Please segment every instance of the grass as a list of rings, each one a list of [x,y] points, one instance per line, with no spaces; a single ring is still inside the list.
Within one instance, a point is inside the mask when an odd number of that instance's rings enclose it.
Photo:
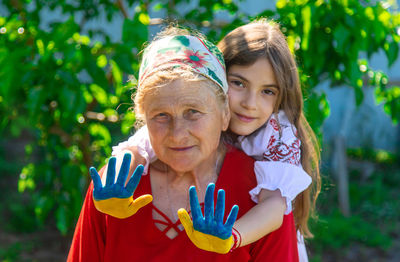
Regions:
[[[349,188],[351,212],[351,217],[346,217],[341,214],[338,208],[337,195],[337,191],[331,180],[327,178],[324,179],[324,186],[319,200],[318,209],[319,216],[318,220],[311,223],[312,231],[315,235],[314,239],[310,240],[308,245],[312,255],[310,261],[352,261],[351,257],[357,256],[356,260],[361,261],[365,256],[366,261],[378,261],[383,258],[396,256],[397,250],[393,246],[393,242],[400,243],[400,169],[399,165],[390,161],[386,161],[382,163],[376,163],[374,172],[369,176],[365,178],[359,170],[351,170],[349,174]]]

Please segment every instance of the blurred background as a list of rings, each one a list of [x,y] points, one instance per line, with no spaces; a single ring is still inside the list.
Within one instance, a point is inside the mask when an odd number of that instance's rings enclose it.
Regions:
[[[65,261],[76,222],[90,178],[88,171],[89,166],[101,167],[111,152],[111,146],[128,138],[134,131],[135,118],[130,97],[133,92],[142,47],[165,23],[174,22],[202,31],[215,44],[229,31],[258,17],[267,17],[279,21],[299,66],[305,101],[305,112],[322,145],[322,190],[317,205],[317,216],[310,222],[315,238],[307,241],[310,261],[400,261],[400,126],[400,61],[398,57],[400,44],[400,18],[397,1],[311,0],[286,0],[272,1],[250,0],[182,0],[166,1],[144,0],[2,0],[0,7],[0,261]]]

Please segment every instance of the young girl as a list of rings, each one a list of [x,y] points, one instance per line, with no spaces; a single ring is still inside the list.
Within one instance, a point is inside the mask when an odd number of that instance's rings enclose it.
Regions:
[[[265,19],[261,19],[240,27],[229,33],[218,45],[224,56],[229,88],[228,92],[231,117],[229,128],[236,145],[246,153],[257,160],[254,167],[258,186],[249,192],[253,201],[258,202],[256,206],[235,222],[233,233],[238,240],[233,248],[251,243],[280,227],[284,215],[293,211],[297,230],[305,237],[311,237],[307,222],[316,200],[320,188],[319,163],[319,150],[316,138],[303,114],[303,102],[298,73],[294,58],[288,47],[286,40],[276,23]],[[151,147],[145,126],[128,140],[113,148],[113,156],[127,149],[133,151],[136,161],[133,165],[140,163],[140,156],[144,157],[145,171],[150,162],[154,160],[154,153]],[[300,260],[308,260],[305,250],[299,249]]]

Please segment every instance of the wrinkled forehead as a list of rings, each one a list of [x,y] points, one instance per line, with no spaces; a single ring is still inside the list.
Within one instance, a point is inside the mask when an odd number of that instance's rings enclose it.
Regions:
[[[188,81],[181,79],[176,80],[153,89],[153,91],[148,93],[144,100],[144,108],[147,114],[155,110],[177,110],[189,108],[206,110],[207,111],[214,107],[218,104],[218,99],[211,87],[208,85],[209,81]]]

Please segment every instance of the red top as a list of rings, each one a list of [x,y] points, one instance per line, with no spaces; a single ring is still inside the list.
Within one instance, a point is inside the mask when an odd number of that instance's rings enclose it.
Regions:
[[[115,218],[97,211],[93,203],[92,195],[93,183],[88,190],[75,231],[69,254],[68,261],[82,261],[87,262],[98,261],[203,261],[211,262],[216,261],[298,261],[296,232],[292,213],[284,216],[283,223],[280,228],[256,242],[224,255],[214,253],[198,249],[189,239],[184,231],[176,230],[180,233],[173,239],[168,238],[165,233],[159,230],[156,226],[152,216],[152,211],[155,207],[152,203],[142,208],[134,215],[125,219]],[[238,217],[240,217],[255,205],[248,193],[256,184],[254,172],[254,160],[237,149],[232,148],[225,156],[224,162],[216,184],[216,193],[220,188],[226,191],[226,206],[228,211],[235,204],[239,204],[239,212]],[[134,197],[146,194],[151,194],[150,174],[142,177],[138,187],[135,192]],[[176,225],[171,222],[169,226],[177,229]]]

